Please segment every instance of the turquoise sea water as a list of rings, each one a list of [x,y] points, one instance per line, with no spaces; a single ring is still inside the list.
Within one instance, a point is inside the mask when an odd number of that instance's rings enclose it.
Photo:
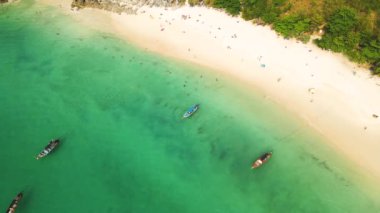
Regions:
[[[110,35],[85,29],[53,8],[44,8],[31,1],[0,7],[0,208],[5,210],[19,190],[25,193],[17,213],[118,212],[243,212],[346,212],[380,212],[380,194],[370,184],[361,182],[364,178],[340,155],[326,145],[323,139],[263,96],[253,91],[248,91],[225,78],[202,68],[161,57],[137,48]],[[53,154],[39,161],[33,159],[51,138],[63,138],[62,144]],[[250,163],[262,153],[273,149],[274,156],[266,165],[255,171],[250,170]],[[193,103],[201,103],[201,110],[189,120],[181,120],[182,113]]]

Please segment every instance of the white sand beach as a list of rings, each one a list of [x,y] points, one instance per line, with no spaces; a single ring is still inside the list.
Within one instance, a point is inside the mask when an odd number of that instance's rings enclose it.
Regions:
[[[268,27],[258,26],[236,17],[232,17],[220,11],[202,7],[158,8],[141,8],[136,15],[119,14],[93,9],[85,9],[78,11],[71,11],[69,2],[58,0],[44,0],[47,4],[60,5],[75,18],[87,26],[113,33],[151,51],[171,57],[196,63],[207,67],[230,76],[253,90],[259,91],[305,121],[309,125],[326,137],[332,146],[366,170],[375,177],[380,177],[380,78],[371,76],[368,70],[360,68],[340,55],[319,49],[314,44],[306,44],[293,40],[287,40],[279,36]]]

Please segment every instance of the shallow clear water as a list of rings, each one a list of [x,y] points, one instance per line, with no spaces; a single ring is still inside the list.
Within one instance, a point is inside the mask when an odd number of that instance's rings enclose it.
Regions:
[[[229,212],[380,212],[380,198],[369,192],[369,185],[358,181],[360,177],[341,156],[334,156],[334,151],[324,145],[323,139],[263,96],[253,91],[248,91],[214,72],[188,64],[173,61],[136,48],[110,35],[85,29],[55,9],[48,9],[28,1],[16,5],[0,6],[0,190],[0,208],[6,209],[13,197],[21,190],[25,194],[17,212]],[[63,138],[62,144],[54,153],[39,161],[33,159],[51,138]],[[250,162],[267,150],[274,150],[274,157],[263,167],[254,171],[250,170]],[[201,110],[190,119],[182,121],[181,116],[188,107],[195,103],[201,103]]]

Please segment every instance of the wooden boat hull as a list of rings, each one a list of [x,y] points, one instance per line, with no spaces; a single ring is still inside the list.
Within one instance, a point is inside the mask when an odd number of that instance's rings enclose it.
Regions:
[[[60,141],[59,139],[55,139],[55,140],[50,141],[48,145],[44,148],[44,150],[40,152],[38,156],[35,158],[38,160],[42,158],[47,156],[48,155],[59,145]]]
[[[252,163],[251,168],[254,169],[255,169],[262,166],[265,163],[272,157],[272,152],[267,152],[269,153],[266,153],[261,156],[255,161]]]
[[[188,118],[192,116],[197,110],[198,112],[199,106],[199,104],[195,104],[197,105],[193,105],[183,116],[183,118]]]
[[[7,213],[14,213],[16,209],[18,206],[18,204],[21,200],[23,196],[23,193],[20,192],[12,201],[6,212]]]

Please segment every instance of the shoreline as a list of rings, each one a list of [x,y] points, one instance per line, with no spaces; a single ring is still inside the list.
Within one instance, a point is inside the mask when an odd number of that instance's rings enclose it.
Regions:
[[[322,50],[312,44],[303,44],[294,40],[287,40],[279,36],[267,26],[258,26],[236,17],[232,17],[220,11],[203,7],[192,7],[186,6],[175,8],[165,8],[143,7],[138,10],[137,15],[118,14],[96,9],[83,9],[79,11],[72,11],[70,5],[60,0],[42,0],[45,4],[62,7],[63,10],[88,27],[114,34],[152,52],[201,65],[220,72],[235,79],[237,83],[241,83],[266,95],[272,100],[303,120],[326,138],[331,146],[362,168],[368,171],[371,176],[380,177],[380,158],[378,154],[380,147],[380,126],[380,78],[371,76],[370,72],[350,62],[341,55]]]

